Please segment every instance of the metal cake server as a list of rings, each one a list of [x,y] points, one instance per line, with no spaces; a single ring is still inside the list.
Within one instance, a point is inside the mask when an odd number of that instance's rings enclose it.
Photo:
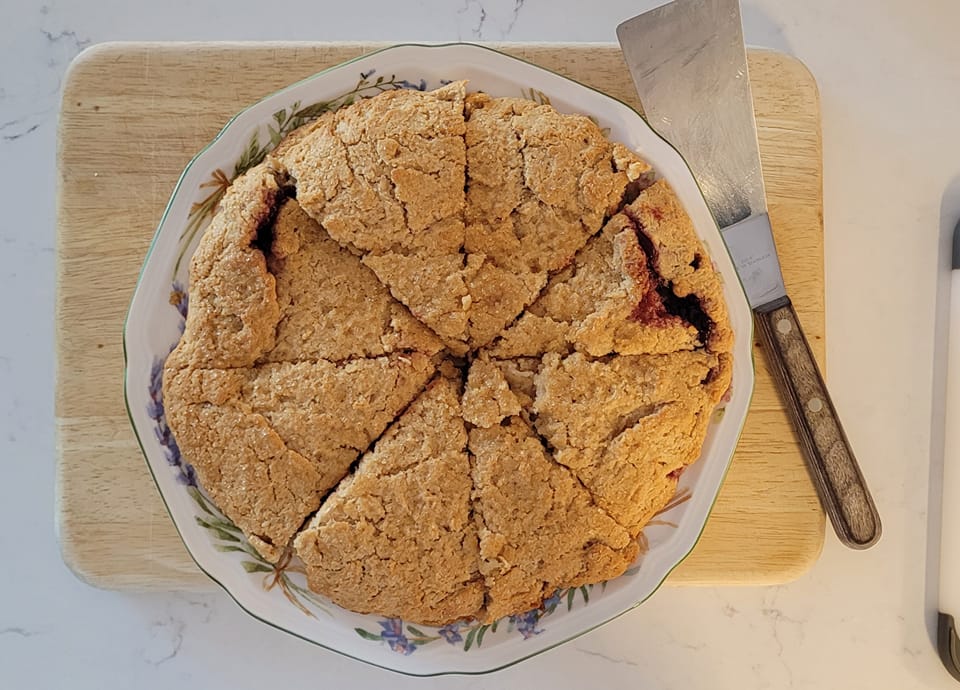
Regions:
[[[618,38],[649,124],[684,156],[717,222],[751,306],[777,385],[787,406],[822,503],[841,541],[852,548],[867,548],[877,541],[882,531],[879,516],[785,288],[768,216],[738,0],[676,0],[624,22],[617,29]]]

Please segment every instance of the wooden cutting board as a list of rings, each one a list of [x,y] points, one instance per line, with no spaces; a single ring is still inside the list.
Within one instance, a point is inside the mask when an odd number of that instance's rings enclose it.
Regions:
[[[215,586],[196,567],[183,547],[149,474],[126,416],[122,389],[123,361],[121,334],[126,310],[154,230],[181,170],[236,111],[280,87],[378,46],[361,44],[126,44],[105,44],[84,52],[68,71],[63,97],[58,146],[58,222],[56,324],[57,525],[64,560],[79,577],[96,586],[123,589],[207,589]],[[795,579],[815,562],[821,550],[825,522],[790,425],[757,344],[757,380],[750,413],[731,468],[698,546],[668,580],[674,584],[769,584]],[[814,79],[802,64],[780,53],[751,51],[749,58],[769,207],[787,285],[821,365],[824,352],[821,162],[818,94]],[[617,46],[609,44],[503,44],[501,49],[579,80],[636,106],[636,95]]]

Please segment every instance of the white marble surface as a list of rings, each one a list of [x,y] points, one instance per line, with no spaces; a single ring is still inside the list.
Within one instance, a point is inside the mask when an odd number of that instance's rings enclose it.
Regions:
[[[643,607],[573,643],[489,678],[407,679],[323,651],[251,620],[224,595],[133,595],[96,591],[75,580],[60,561],[53,523],[53,381],[54,157],[58,95],[66,65],[87,44],[122,39],[614,40],[614,25],[643,8],[643,1],[514,0],[319,2],[287,2],[291,19],[280,12],[280,4],[238,0],[231,3],[33,0],[2,0],[0,12],[0,287],[6,297],[0,349],[0,506],[4,527],[0,534],[0,688],[365,687],[592,686],[646,688],[874,688],[954,687],[938,661],[932,644],[937,553],[928,546],[938,529],[937,400],[942,371],[935,339],[938,290],[942,287],[945,232],[960,214],[960,4],[950,0],[875,0],[868,5],[830,0],[744,0],[747,41],[793,53],[806,62],[820,82],[823,114],[829,382],[885,521],[883,542],[869,552],[848,552],[829,534],[822,558],[809,574],[788,586],[751,589],[665,589]]]

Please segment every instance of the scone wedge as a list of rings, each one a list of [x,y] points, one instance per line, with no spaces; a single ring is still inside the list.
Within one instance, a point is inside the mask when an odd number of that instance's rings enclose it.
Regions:
[[[459,382],[439,376],[361,460],[354,474],[342,482],[295,541],[296,552],[306,565],[309,587],[348,609],[436,625],[480,615],[484,602],[484,584],[479,568],[477,531],[472,517],[470,463],[466,450],[467,435],[460,407]]]

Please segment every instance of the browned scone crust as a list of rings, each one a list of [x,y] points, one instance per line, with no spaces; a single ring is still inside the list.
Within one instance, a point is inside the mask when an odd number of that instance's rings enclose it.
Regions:
[[[660,354],[705,347],[714,352],[727,352],[733,346],[721,281],[691,223],[666,181],[657,181],[607,222],[600,234],[591,239],[569,267],[555,275],[537,301],[488,349],[492,356],[503,358],[578,351],[597,357],[609,354]],[[698,309],[710,327],[701,329],[669,308]],[[664,294],[671,302],[665,306]]]
[[[497,391],[485,403],[468,406],[470,385],[464,399],[465,418],[472,423],[481,419],[488,424],[500,413],[520,407],[519,416],[536,432],[552,461],[569,468],[597,504],[634,537],[673,497],[682,470],[698,458],[715,407],[731,385],[732,357],[729,353],[713,354],[702,349],[656,355],[588,357],[578,352],[568,356],[550,353],[541,358],[530,357],[499,360],[484,356],[473,363],[469,376],[478,378],[475,389]],[[489,374],[490,367],[496,367],[497,374]],[[515,405],[504,405],[503,401],[516,401]],[[505,383],[509,393],[501,391]]]
[[[552,450],[555,461],[570,468],[598,503],[635,537],[646,523],[667,503],[674,492],[681,470],[698,458],[713,409],[730,384],[730,356],[698,351],[658,355],[616,356],[606,360],[590,360],[579,352],[564,358],[554,352],[545,356],[535,379],[536,393],[532,408],[536,416],[536,428]]]
[[[274,168],[266,163],[252,169],[233,183],[226,193],[216,214],[191,259],[189,291],[191,304],[187,314],[184,336],[165,362],[168,369],[185,367],[222,368],[249,366],[274,346],[276,321],[279,317],[274,278],[267,270],[264,254],[254,246],[260,228],[268,223],[282,193]]]
[[[181,452],[193,465],[201,484],[221,511],[242,529],[251,545],[268,561],[277,562],[291,539],[307,516],[317,509],[321,498],[319,474],[315,464],[289,448],[262,415],[256,414],[234,402],[188,404],[179,402],[166,410],[167,420],[176,435]]]
[[[227,516],[240,527],[263,556],[274,563],[306,518],[319,506],[321,497],[341,480],[353,462],[422,389],[437,367],[431,357],[442,347],[434,335],[410,315],[362,265],[358,258],[339,248],[281,189],[284,174],[269,163],[254,168],[231,185],[191,262],[190,305],[183,338],[164,363],[164,404],[168,422],[184,457],[195,466],[201,484]]]
[[[528,100],[491,97],[481,92],[466,97],[467,191],[465,213],[465,248],[471,258],[482,257],[482,263],[470,284],[470,340],[472,347],[484,346],[537,297],[551,273],[563,268],[620,204],[630,184],[649,176],[650,166],[623,147],[611,144],[592,120],[580,115],[566,115]]]
[[[436,367],[424,354],[412,353],[334,363],[329,361],[264,363],[259,366],[230,369],[168,369],[165,373],[164,394],[168,423],[175,434],[182,454],[194,465],[201,483],[219,507],[245,532],[264,557],[275,563],[301,524],[319,505],[321,497],[346,475],[351,465],[425,386]]]
[[[420,392],[429,380],[436,367],[424,354],[411,353],[370,359],[359,359],[336,363],[325,361],[264,364],[246,374],[239,396],[253,411],[264,416],[291,448],[316,463],[320,477],[321,492],[330,489],[345,476],[350,466]]]
[[[390,92],[326,116],[295,134],[293,143],[283,145],[274,158],[289,171],[297,186],[299,204],[336,240],[360,253],[363,261],[417,317],[434,330],[454,353],[462,354],[488,343],[535,298],[552,272],[564,267],[618,206],[632,183],[649,178],[650,166],[623,147],[611,144],[592,121],[582,116],[560,114],[549,107],[518,99],[493,99],[483,94],[466,95],[464,82],[455,82],[433,92],[403,91]]]
[[[638,545],[631,535],[596,504],[570,471],[554,463],[527,424],[519,417],[511,417],[505,425],[470,430],[470,448],[474,463],[475,513],[480,540],[481,567],[487,592],[486,606],[479,618],[485,622],[491,622],[507,615],[533,609],[559,589],[604,581],[621,575],[638,555]]]
[[[634,536],[673,496],[682,469],[699,457],[712,412],[729,387],[732,373],[732,333],[719,277],[690,220],[666,181],[659,181],[640,192],[637,198],[609,220],[600,234],[590,240],[568,268],[555,275],[537,301],[486,350],[489,357],[497,358],[524,410],[558,462],[570,468],[603,508]]]
[[[638,555],[638,543],[600,507],[567,468],[553,461],[526,421],[515,414],[520,408],[500,370],[493,363],[476,360],[471,367],[464,399],[464,417],[477,426],[469,431],[469,449],[472,457],[474,514],[480,543],[480,567],[486,587],[486,605],[480,618],[489,623],[509,614],[534,608],[558,589],[602,581],[620,575]],[[496,404],[480,404],[484,391],[496,391]],[[470,409],[468,401],[479,401]]]
[[[267,260],[268,269],[275,278],[279,317],[274,348],[265,354],[266,361],[297,361],[319,359],[335,361],[358,357],[375,357],[395,352],[412,351],[435,354],[444,346],[434,333],[411,315],[409,310],[392,297],[387,289],[360,260],[329,237],[317,223],[306,214],[294,199],[286,199],[280,206],[273,227],[271,250]]]
[[[467,93],[461,81],[429,93],[395,90],[325,115],[288,136],[266,160],[234,181],[192,259],[186,331],[164,366],[163,394],[168,423],[202,487],[268,561],[276,563],[293,540],[311,588],[348,609],[437,626],[470,617],[488,622],[535,607],[557,590],[616,578],[637,558],[641,530],[673,497],[681,471],[699,456],[714,409],[730,386],[733,339],[719,275],[675,194],[636,153],[608,141],[594,121],[530,101]]]
[[[673,295],[681,299],[694,298],[697,307],[706,317],[708,327],[698,340],[698,346],[716,354],[732,352],[733,335],[719,274],[695,231],[691,220],[674,192],[666,181],[660,180],[640,194],[634,202],[624,207],[623,211],[634,224],[638,237],[644,244],[643,248],[650,272],[658,276]],[[653,313],[642,313],[637,318],[663,317],[663,305],[641,305],[654,308]]]
[[[362,259],[399,300],[452,347],[466,353],[467,318],[465,300],[468,292],[463,252],[463,220],[465,159],[463,106],[466,87],[460,81],[432,92],[405,90],[391,91],[322,117],[291,145],[283,148],[276,157],[296,182],[298,202],[334,239],[360,253]]]
[[[373,450],[363,457],[354,475],[342,482],[295,541],[296,552],[307,566],[308,585],[338,604],[352,610],[436,625],[480,615],[484,601],[484,583],[480,574],[476,527],[472,518],[470,464],[466,451],[467,440],[456,382],[439,376],[376,444]]]

